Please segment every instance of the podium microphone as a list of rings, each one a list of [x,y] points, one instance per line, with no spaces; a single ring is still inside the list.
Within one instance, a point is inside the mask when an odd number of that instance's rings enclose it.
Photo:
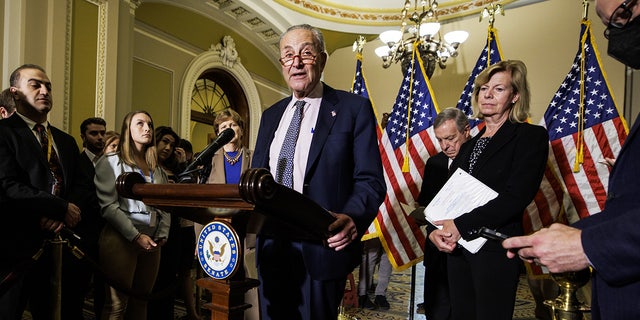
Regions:
[[[198,166],[203,165],[210,163],[212,158],[216,151],[229,142],[235,137],[235,131],[231,128],[227,128],[219,134],[217,138],[212,142],[195,158],[193,162],[189,164],[185,170],[180,174],[180,176],[188,174],[194,171]]]

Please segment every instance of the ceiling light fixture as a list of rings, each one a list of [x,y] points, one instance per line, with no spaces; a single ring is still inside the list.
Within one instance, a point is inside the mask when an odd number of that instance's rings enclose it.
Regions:
[[[420,0],[421,12],[418,12],[418,0],[414,0],[414,11],[409,16],[409,11],[411,7],[411,0],[405,0],[402,12],[401,26],[400,30],[390,30],[382,32],[378,38],[387,45],[376,48],[375,54],[382,58],[384,68],[388,68],[393,63],[401,62],[403,73],[410,67],[414,47],[418,50],[426,68],[427,76],[431,77],[437,64],[441,69],[446,68],[446,63],[449,57],[456,57],[458,53],[458,46],[468,38],[468,33],[464,31],[453,31],[446,33],[444,37],[440,37],[440,24],[437,17],[438,2],[434,0]]]

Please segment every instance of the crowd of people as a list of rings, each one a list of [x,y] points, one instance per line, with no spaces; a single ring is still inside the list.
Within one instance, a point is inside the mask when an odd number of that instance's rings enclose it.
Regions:
[[[185,319],[200,319],[193,295],[194,285],[191,271],[194,265],[195,239],[193,223],[136,200],[121,197],[115,190],[115,179],[124,172],[138,172],[149,183],[172,183],[193,155],[190,142],[181,138],[169,127],[155,128],[150,114],[145,111],[132,111],[124,117],[120,133],[106,130],[106,120],[97,117],[87,118],[80,124],[81,152],[72,137],[49,124],[46,117],[53,107],[51,83],[44,69],[36,65],[24,64],[11,73],[11,88],[0,93],[0,102],[2,139],[0,143],[2,192],[0,202],[7,215],[7,223],[2,226],[2,242],[7,254],[0,264],[2,279],[0,294],[0,319],[21,319],[24,310],[28,308],[34,319],[51,319],[58,306],[61,319],[84,319],[83,312],[85,298],[91,291],[96,319],[174,319],[173,305],[177,294],[184,299],[187,314]],[[63,249],[61,292],[57,298],[47,287],[52,280],[55,263],[48,242],[54,240],[58,233],[83,253],[79,258],[70,250]]]
[[[188,319],[200,319],[194,299],[192,271],[197,234],[202,226],[138,200],[122,197],[116,190],[116,177],[127,172],[139,173],[149,184],[174,184],[193,158],[192,145],[167,126],[155,126],[151,114],[143,110],[129,112],[123,119],[120,132],[108,131],[106,120],[92,116],[80,125],[81,151],[73,137],[49,124],[47,117],[53,106],[52,85],[43,67],[26,63],[10,73],[10,88],[0,92],[0,204],[5,219],[0,227],[0,245],[4,254],[0,264],[0,319],[20,319],[27,307],[35,319],[50,319],[58,307],[62,319],[83,319],[84,298],[92,289],[97,319],[173,319],[175,297],[183,297]],[[528,123],[530,96],[526,65],[520,60],[506,60],[490,66],[475,79],[472,101],[485,128],[471,138],[468,121],[461,111],[447,107],[435,118],[434,131],[442,152],[427,160],[421,191],[413,217],[426,227],[424,308],[429,320],[512,319],[521,266],[521,260],[542,264],[552,272],[593,269],[592,319],[640,319],[640,309],[633,303],[640,292],[636,225],[638,221],[637,173],[636,121],[612,167],[607,200],[603,212],[570,226],[556,224],[524,237],[521,214],[537,192],[545,167],[549,147],[547,130]],[[260,280],[259,288],[249,291],[245,297],[254,307],[245,313],[253,319],[337,319],[348,275],[361,263],[360,307],[389,309],[385,294],[391,267],[373,243],[363,249],[362,236],[375,217],[387,191],[377,146],[376,121],[371,104],[366,98],[332,88],[320,80],[327,60],[323,35],[317,28],[304,24],[290,27],[279,40],[281,72],[293,94],[267,108],[261,116],[255,151],[244,146],[245,121],[231,108],[218,113],[213,124],[216,135],[229,128],[236,134],[201,170],[207,174],[198,181],[204,183],[238,183],[243,172],[250,168],[266,168],[280,184],[301,193],[327,210],[334,220],[327,228],[325,238],[318,238],[268,212],[248,216],[244,240],[244,274]],[[498,193],[494,199],[454,218],[427,222],[423,213],[455,169],[462,169]],[[607,27],[611,55],[629,66],[640,66],[638,27],[640,7],[635,0],[597,0],[597,11]],[[64,250],[60,297],[41,287],[54,276],[53,255],[47,244],[61,234],[73,236],[86,255],[86,260]],[[459,245],[460,240],[473,241],[483,226],[514,237],[500,242],[488,241],[474,254]],[[367,296],[375,263],[380,263],[378,288],[373,303]]]

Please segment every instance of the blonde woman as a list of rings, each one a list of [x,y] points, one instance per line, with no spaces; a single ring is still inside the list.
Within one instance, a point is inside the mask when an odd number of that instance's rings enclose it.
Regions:
[[[123,121],[119,146],[119,152],[107,154],[97,161],[95,183],[102,214],[106,221],[106,225],[100,236],[100,262],[105,270],[107,278],[137,293],[147,294],[151,292],[157,275],[160,258],[160,248],[166,240],[170,225],[170,217],[168,213],[145,205],[143,202],[119,196],[115,188],[115,179],[124,172],[135,172],[141,174],[148,183],[164,184],[168,182],[167,176],[158,164],[151,116],[146,111],[134,111],[126,115]],[[102,319],[146,319],[147,302],[134,297],[130,297],[124,292],[108,287]]]

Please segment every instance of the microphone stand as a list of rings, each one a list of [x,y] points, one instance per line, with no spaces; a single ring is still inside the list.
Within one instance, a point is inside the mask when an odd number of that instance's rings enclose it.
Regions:
[[[178,183],[183,183],[188,184],[195,183],[194,179],[192,175],[192,174],[197,172],[201,170],[203,168],[195,168],[195,169],[183,172],[178,175]]]

